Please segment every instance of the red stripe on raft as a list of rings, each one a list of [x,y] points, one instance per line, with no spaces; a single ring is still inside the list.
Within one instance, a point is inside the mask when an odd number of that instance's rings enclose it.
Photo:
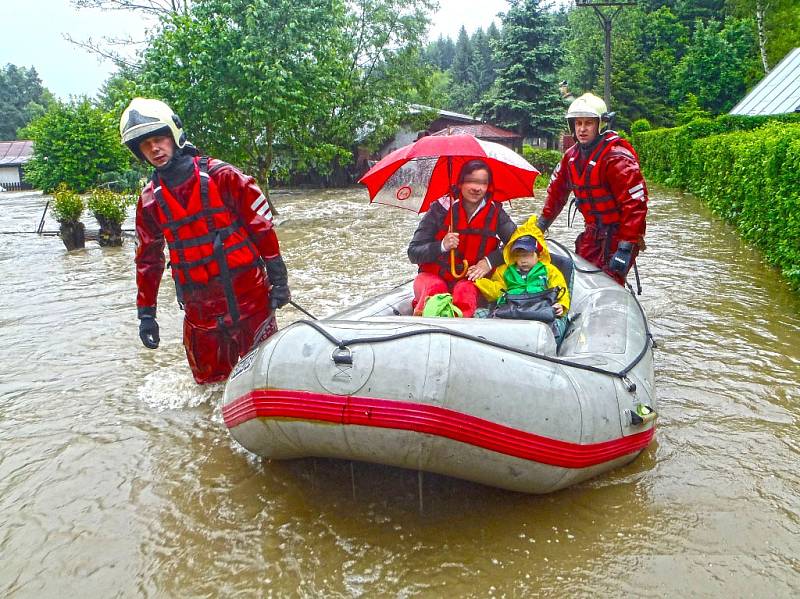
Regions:
[[[452,410],[423,404],[359,397],[330,395],[311,392],[269,389],[252,391],[223,407],[223,417],[227,427],[231,428],[255,418],[286,418],[413,431],[447,438],[514,457],[566,468],[583,468],[607,462],[641,450],[649,444],[654,435],[655,427],[635,434],[608,441],[584,445],[549,438],[516,429]]]

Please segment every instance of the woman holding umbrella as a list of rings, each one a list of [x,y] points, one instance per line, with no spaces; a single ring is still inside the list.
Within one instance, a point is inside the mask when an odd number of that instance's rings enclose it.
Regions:
[[[503,263],[502,246],[516,230],[516,226],[500,204],[492,199],[492,171],[484,160],[471,160],[462,166],[457,182],[458,197],[454,201],[447,195],[432,203],[413,236],[408,248],[408,256],[412,263],[419,265],[419,273],[414,282],[414,314],[421,314],[428,297],[441,293],[452,293],[454,303],[462,312],[464,317],[473,317],[480,293],[474,283],[478,279],[489,275],[495,267]],[[461,269],[452,261],[452,256],[456,257]]]

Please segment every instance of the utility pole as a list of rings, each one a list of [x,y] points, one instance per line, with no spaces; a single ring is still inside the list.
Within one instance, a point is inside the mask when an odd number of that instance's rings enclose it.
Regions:
[[[604,33],[604,39],[605,43],[604,52],[604,100],[608,109],[610,109],[611,83],[611,33],[613,20],[621,11],[624,6],[636,5],[636,2],[629,0],[575,0],[576,8],[586,8],[591,7],[597,15]],[[600,7],[610,7],[613,9],[609,12],[604,12]]]

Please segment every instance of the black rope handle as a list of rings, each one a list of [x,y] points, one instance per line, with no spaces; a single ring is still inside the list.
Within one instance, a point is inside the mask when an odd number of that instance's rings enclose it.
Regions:
[[[299,324],[307,325],[314,329],[339,349],[344,350],[355,345],[378,343],[392,341],[420,335],[437,334],[442,334],[467,340],[504,350],[568,367],[579,369],[615,377],[621,379],[627,378],[627,374],[638,364],[647,352],[652,342],[652,338],[648,331],[644,347],[631,364],[619,371],[613,371],[525,350],[458,331],[442,327],[433,327],[378,337],[367,337],[348,339],[338,339],[317,322],[305,320],[295,321],[292,326]]]

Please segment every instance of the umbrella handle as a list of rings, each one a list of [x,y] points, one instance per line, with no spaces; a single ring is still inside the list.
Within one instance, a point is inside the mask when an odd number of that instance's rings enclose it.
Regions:
[[[462,266],[463,270],[459,273],[456,269],[455,256],[455,250],[450,250],[450,270],[451,274],[454,278],[459,279],[463,278],[467,273],[469,265],[468,261],[466,259],[462,260]]]

